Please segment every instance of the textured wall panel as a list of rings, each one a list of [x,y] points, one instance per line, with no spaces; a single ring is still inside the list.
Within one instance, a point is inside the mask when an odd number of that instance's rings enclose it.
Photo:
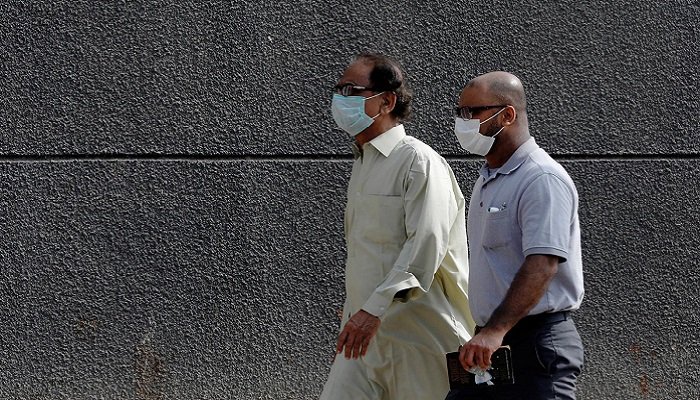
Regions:
[[[700,388],[696,379],[700,374],[700,313],[700,217],[694,204],[700,197],[700,189],[695,181],[700,172],[698,160],[679,161],[659,160],[632,162],[607,162],[595,161],[566,163],[578,185],[581,198],[581,217],[584,227],[583,238],[587,296],[582,320],[588,365],[585,372],[582,399],[683,399],[700,398]]]
[[[0,249],[4,265],[0,291],[0,398],[29,399],[155,399],[305,398],[319,390],[330,362],[342,292],[342,201],[350,163],[272,163],[122,162],[0,163],[3,239]]]
[[[260,154],[345,154],[345,146],[329,115],[330,91],[351,55],[366,49],[390,52],[405,63],[416,93],[416,135],[450,153],[458,150],[451,136],[451,110],[464,83],[475,74],[496,69],[510,70],[523,78],[530,95],[532,126],[557,153],[616,154],[700,153],[700,142],[692,136],[700,111],[696,98],[698,53],[691,44],[698,42],[698,4],[690,1],[539,1],[425,2],[336,1],[228,2],[181,2],[140,0],[127,2],[12,2],[0,5],[0,44],[1,152],[14,154],[131,153]]]

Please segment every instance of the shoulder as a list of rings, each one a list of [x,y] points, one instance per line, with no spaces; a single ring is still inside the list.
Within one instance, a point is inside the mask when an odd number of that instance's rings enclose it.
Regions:
[[[528,176],[533,180],[539,177],[546,176],[558,179],[567,184],[573,186],[573,182],[568,173],[562,165],[551,157],[546,151],[541,148],[539,148],[529,154],[524,166]]]
[[[403,155],[414,157],[416,159],[425,162],[443,162],[444,158],[437,153],[431,146],[414,137],[407,135],[397,146],[395,150],[396,151]]]
[[[396,149],[398,151],[406,157],[410,157],[412,161],[410,168],[411,172],[419,173],[429,175],[441,175],[451,170],[446,160],[434,150],[431,146],[412,136],[406,136]]]
[[[539,193],[544,196],[557,192],[567,193],[569,198],[578,199],[578,194],[575,185],[565,168],[542,149],[538,149],[529,154],[528,158],[523,166],[523,189],[527,193]]]

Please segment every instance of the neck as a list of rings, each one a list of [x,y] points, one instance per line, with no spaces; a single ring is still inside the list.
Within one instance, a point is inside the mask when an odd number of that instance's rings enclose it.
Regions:
[[[375,121],[371,126],[367,128],[359,134],[354,137],[358,146],[361,149],[364,144],[379,136],[385,132],[400,124],[398,120],[390,118],[384,118],[378,117]]]
[[[486,163],[489,168],[499,168],[504,165],[517,149],[531,137],[527,128],[511,132],[501,132],[498,137],[497,142],[499,143],[494,143],[494,148],[486,156]],[[508,133],[505,136],[504,133]]]

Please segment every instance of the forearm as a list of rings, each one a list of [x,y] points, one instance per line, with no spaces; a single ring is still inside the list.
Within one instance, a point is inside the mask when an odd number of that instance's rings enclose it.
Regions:
[[[558,270],[558,257],[548,255],[532,255],[527,257],[513,281],[504,299],[491,316],[485,328],[505,334],[537,304],[545,293],[550,282]]]

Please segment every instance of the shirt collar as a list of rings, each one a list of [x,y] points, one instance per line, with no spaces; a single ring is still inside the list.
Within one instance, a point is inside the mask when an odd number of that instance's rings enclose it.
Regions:
[[[362,156],[362,152],[360,148],[359,148],[354,140],[353,141],[351,145],[351,149],[355,160],[361,157]]]
[[[493,176],[494,177],[499,174],[509,174],[516,170],[528,157],[531,153],[539,148],[532,136],[516,150],[506,162],[503,166],[501,166]],[[488,169],[485,163],[480,170],[480,175],[487,180],[489,179]]]
[[[382,154],[387,158],[393,150],[398,144],[406,135],[403,125],[399,124],[371,140],[369,143],[374,147]]]

